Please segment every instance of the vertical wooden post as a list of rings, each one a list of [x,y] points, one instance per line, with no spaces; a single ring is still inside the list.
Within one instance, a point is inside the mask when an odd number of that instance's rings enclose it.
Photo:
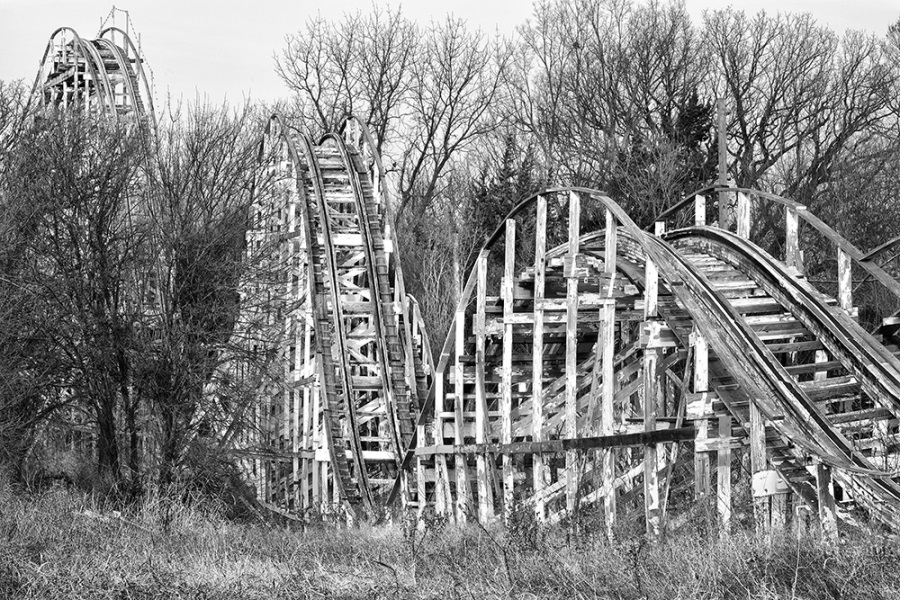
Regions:
[[[649,444],[644,447],[643,477],[645,502],[645,518],[647,535],[654,539],[659,536],[661,523],[658,477],[658,449],[656,444]],[[643,351],[643,396],[642,400],[643,410],[644,430],[649,432],[656,429],[657,407],[657,396],[659,385],[658,369],[659,349],[655,347],[645,347]],[[648,257],[645,262],[645,289],[644,293],[645,307],[645,321],[655,320],[658,315],[658,269],[654,262]]]
[[[788,502],[790,492],[776,494],[770,499],[771,517],[771,527],[773,531],[784,531],[787,524]]]
[[[337,469],[333,468],[332,470],[332,504],[336,507],[347,506],[346,502],[343,502],[340,493],[340,486],[339,477]],[[354,514],[352,510],[347,513],[348,520],[353,520]]]
[[[717,122],[718,154],[718,186],[727,186],[727,140],[725,106],[725,102],[724,98],[717,98]],[[727,229],[729,220],[728,215],[729,211],[727,199],[727,194],[724,192],[719,192],[718,205],[718,228]]]
[[[516,247],[516,222],[510,218],[506,223],[504,277],[502,283],[502,295],[504,320],[503,333],[503,367],[501,387],[500,413],[501,423],[501,444],[510,444],[512,440],[512,422],[511,418],[512,402],[512,366],[513,326],[511,322],[514,306],[515,263]],[[508,520],[512,510],[514,489],[514,473],[513,456],[506,452],[503,456],[503,509],[504,519]]]
[[[257,452],[264,442],[264,433],[267,429],[268,423],[264,423],[262,419],[262,410],[260,403],[256,403],[254,410],[254,415],[253,419],[254,425],[253,431],[254,445]],[[264,463],[258,453],[254,459],[255,484],[258,500],[266,500],[265,491],[265,478],[263,474]]]
[[[486,401],[485,380],[486,310],[487,276],[487,252],[482,252],[476,261],[477,291],[475,323],[475,394],[476,398],[475,409],[475,442],[481,444],[488,442],[489,418]],[[493,458],[482,452],[476,456],[477,484],[479,499],[479,520],[483,523],[487,523],[493,515],[493,493],[492,478],[494,469]]]
[[[708,396],[708,343],[696,328],[691,335],[691,339],[694,346],[694,392],[702,395],[704,407],[707,403],[706,400]],[[708,451],[699,452],[695,451],[694,460],[695,498],[699,499],[708,497],[710,492],[710,459]],[[709,419],[703,418],[695,422],[697,433],[695,443],[699,445],[705,445],[709,436]]]
[[[819,509],[819,516],[823,534],[826,540],[832,543],[837,543],[837,530],[836,509],[833,488],[831,467],[820,461],[816,465],[816,472],[817,490]]]
[[[439,515],[446,515],[449,510],[446,500],[448,495],[445,489],[449,489],[449,482],[444,479],[448,474],[446,463],[446,455],[438,453],[434,458],[434,480],[435,512]],[[434,404],[433,437],[436,445],[444,444],[444,419],[443,415],[445,411],[444,392],[445,385],[444,380],[445,372],[436,372],[434,376],[435,395]],[[424,507],[424,498],[420,498],[420,507]]]
[[[305,384],[303,390],[303,418],[302,437],[300,441],[300,446],[305,452],[315,448],[312,442],[315,414],[311,395],[310,384]],[[301,507],[306,510],[312,503],[310,497],[311,490],[309,480],[311,476],[316,477],[313,473],[315,464],[314,459],[304,455],[302,462],[300,491],[301,495]],[[303,367],[300,371],[301,377],[312,377],[314,372],[311,363],[311,337],[312,333],[311,318],[307,312],[307,318],[304,323]]]
[[[751,466],[751,472],[755,482],[760,473],[764,474],[767,470],[764,418],[756,403],[751,400],[750,405],[750,427],[749,434]],[[756,486],[753,485],[753,506],[757,533],[768,533],[771,525],[769,514],[769,496],[756,496]]]
[[[578,305],[578,279],[576,265],[579,248],[580,222],[580,196],[575,192],[570,192],[569,201],[569,214],[568,251],[565,264],[567,287],[565,370],[566,374],[565,397],[565,438],[572,439],[577,437],[576,417],[577,413],[577,327]],[[566,452],[566,508],[571,514],[575,510],[579,483],[578,452],[570,450]]]
[[[608,291],[609,303],[602,307],[600,346],[602,364],[601,369],[602,387],[601,398],[600,427],[601,435],[612,435],[614,428],[615,379],[614,366],[615,344],[615,312],[616,308],[614,299],[613,278],[616,272],[617,232],[617,225],[611,211],[606,210],[606,219],[604,271],[610,278],[610,286]],[[615,458],[615,449],[604,449],[600,452],[602,476],[602,484],[604,491],[604,512],[608,539],[612,539],[616,521]]]
[[[427,489],[426,468],[423,457],[416,457],[416,498],[417,504],[416,506],[417,518],[421,518],[425,510],[427,498]],[[424,443],[426,436],[426,431],[425,424],[421,422],[417,424],[417,439]],[[437,478],[435,478],[435,501],[440,496]],[[434,471],[437,475],[436,465]],[[435,457],[435,465],[437,461]]]
[[[801,275],[804,271],[802,257],[799,246],[799,216],[797,210],[790,208],[786,208],[785,213],[785,229],[786,233],[785,244],[785,261],[788,267],[794,267]]]
[[[545,261],[547,204],[546,197],[542,195],[537,198],[536,210],[533,312],[534,319],[532,357],[532,441],[543,441],[543,306],[545,279]],[[545,509],[544,494],[545,486],[544,463],[542,455],[538,453],[533,456],[533,481],[536,515],[539,522],[545,522]]]
[[[322,504],[321,489],[321,470],[316,459],[316,448],[325,447],[325,443],[319,443],[321,439],[325,437],[319,425],[322,419],[322,413],[320,405],[320,397],[318,384],[314,382],[310,392],[311,404],[311,416],[310,443],[308,447],[312,449],[311,458],[309,463],[309,467],[311,471],[311,504],[314,505],[318,504],[320,509]],[[308,371],[314,371],[314,368],[308,368]],[[310,377],[316,377],[312,373]]]
[[[694,199],[694,222],[695,226],[706,226],[706,199],[704,195],[697,194]]]
[[[456,357],[454,384],[454,428],[455,444],[460,445],[464,443],[464,430],[465,426],[464,415],[464,369],[463,358],[465,354],[465,310],[461,309],[456,313],[455,332],[455,353]],[[469,501],[471,492],[468,479],[467,456],[459,452],[454,459],[456,479],[456,520],[463,524],[466,520],[470,505]]]
[[[837,276],[838,284],[838,299],[840,307],[846,311],[851,311],[853,306],[852,295],[852,275],[851,260],[849,254],[842,249],[838,248],[837,254],[838,264],[838,272]]]
[[[292,411],[294,390],[289,387],[282,394],[283,398],[282,409],[282,438],[279,445],[279,449],[285,449],[293,447],[291,426],[292,422]],[[289,507],[293,494],[293,490],[296,489],[296,469],[291,469],[291,475],[288,476],[288,466],[279,462],[277,463],[278,475],[278,485],[283,487],[281,500]],[[291,381],[292,377],[292,368],[287,364],[284,369],[286,377],[286,381]],[[293,460],[289,464],[293,465]]]
[[[719,415],[718,424],[719,443],[718,448],[717,483],[717,507],[720,520],[721,533],[728,536],[731,516],[731,432],[731,415]]]
[[[881,468],[885,470],[889,470],[890,440],[889,442],[890,430],[890,420],[878,420],[873,423],[873,435],[878,441],[878,445],[873,450],[872,460],[878,464],[878,458],[880,457]]]
[[[741,192],[737,192],[737,219],[736,232],[739,237],[746,239],[750,239],[751,217],[751,204],[749,196]]]
[[[827,350],[821,349],[815,351],[814,360],[815,363],[821,363],[828,362],[828,355]],[[814,376],[814,380],[819,381],[823,380],[827,378],[827,371],[823,370],[815,372]]]
[[[292,504],[295,511],[300,509],[301,477],[300,440],[301,432],[300,428],[302,404],[301,405],[302,392],[298,389],[292,390],[293,398],[293,402],[292,423],[290,445],[293,456],[291,464],[291,473],[292,489],[290,495],[292,500]]]

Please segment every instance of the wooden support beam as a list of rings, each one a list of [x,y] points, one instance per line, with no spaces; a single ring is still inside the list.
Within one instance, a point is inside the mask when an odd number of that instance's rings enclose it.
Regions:
[[[423,460],[417,457],[416,464],[416,487],[417,509],[417,518],[420,519],[423,515],[426,503],[427,489],[426,468]],[[425,424],[420,422],[417,426],[417,440],[426,440]],[[437,482],[435,482],[435,501],[440,496]]]
[[[661,523],[658,476],[658,448],[654,445],[649,445],[644,448],[644,466],[643,473],[646,533],[652,539],[659,538]],[[645,347],[643,351],[643,393],[642,402],[644,428],[647,432],[656,430],[657,404],[657,396],[660,385],[658,363],[661,350],[657,347]],[[645,320],[655,320],[658,316],[658,267],[648,257],[645,262]]]
[[[578,306],[578,276],[575,271],[577,257],[579,249],[580,225],[580,195],[574,191],[569,194],[569,217],[568,248],[565,274],[567,285],[567,308],[565,360],[566,383],[565,394],[565,435],[568,439],[577,437],[577,328]],[[571,450],[566,452],[566,509],[571,513],[575,511],[580,477],[579,458],[577,451]]]
[[[717,128],[718,150],[718,183],[721,187],[727,185],[727,151],[726,110],[724,98],[717,98]],[[719,192],[718,205],[718,226],[722,229],[727,229],[729,224],[729,210],[727,197],[727,193],[723,192]]]
[[[318,384],[314,384],[310,393],[312,400],[311,427],[311,448],[320,447],[327,450],[327,437],[323,432],[323,420],[324,414],[321,410],[320,397],[321,399],[320,388]],[[322,493],[322,487],[323,483],[322,474],[322,470],[318,464],[314,461],[310,461],[310,467],[312,471],[311,494],[311,505],[320,507],[324,505]]]
[[[828,362],[828,354],[825,350],[821,349],[815,351],[814,360],[815,363],[823,363]],[[827,370],[819,370],[814,373],[814,381],[823,381],[827,379]]]
[[[767,471],[765,429],[764,417],[755,402],[751,401],[749,406],[750,412],[749,442],[750,446],[751,474],[754,478]],[[753,493],[753,504],[756,532],[768,534],[771,527],[769,512],[769,506],[770,500],[768,496],[760,496]]]
[[[731,418],[730,414],[718,416],[718,433],[720,441],[718,452],[717,477],[717,509],[719,516],[722,535],[728,535],[730,527],[732,505],[731,500],[731,451],[730,444],[724,442],[731,438],[732,429]]]
[[[534,282],[534,314],[532,357],[532,441],[537,442],[543,441],[543,408],[542,404],[543,388],[543,313],[542,302],[544,298],[547,206],[546,196],[539,196],[536,203]],[[543,457],[538,453],[533,456],[533,480],[534,494],[538,499],[535,503],[535,511],[538,522],[544,522],[546,517],[544,498],[546,483]]]
[[[465,398],[464,383],[464,369],[463,358],[465,354],[465,309],[456,312],[455,335],[455,375],[453,388],[454,392],[454,438],[456,445],[460,446],[464,444],[464,419],[463,415]],[[456,516],[457,522],[465,523],[471,504],[471,492],[468,474],[467,459],[465,455],[460,453],[454,457],[454,469],[456,476]]]
[[[837,544],[837,527],[836,508],[833,490],[831,467],[820,461],[816,463],[816,476],[817,492],[819,508],[819,517],[822,529],[823,537],[831,543]]]
[[[646,533],[652,539],[658,538],[660,534],[661,522],[658,473],[658,448],[654,443],[644,447],[644,467],[643,474],[645,505]],[[643,389],[644,427],[646,432],[655,431],[657,410],[656,397],[659,385],[658,368],[658,349],[647,349],[644,356],[643,375]]]
[[[744,239],[750,239],[751,215],[751,204],[750,199],[744,192],[737,192],[737,220],[736,231],[738,236]]]
[[[785,531],[788,523],[787,519],[790,494],[790,492],[776,494],[770,498],[771,520],[771,526],[773,531]]]
[[[516,221],[510,218],[506,222],[505,245],[505,258],[504,277],[502,283],[502,295],[504,320],[502,357],[503,363],[500,406],[501,432],[500,440],[502,444],[510,444],[512,440],[512,422],[511,418],[512,402],[512,372],[513,326],[510,320],[513,312],[513,300],[515,280],[516,234]],[[513,506],[514,494],[514,472],[513,457],[505,452],[502,457],[503,483],[503,510],[504,520],[508,521]]]
[[[475,337],[475,435],[476,443],[486,443],[489,429],[489,421],[485,385],[485,355],[486,333],[485,323],[487,284],[487,252],[482,252],[476,260],[476,273],[477,279],[476,290]],[[493,515],[493,485],[494,465],[492,457],[481,454],[476,457],[479,520],[483,523],[487,523]]]
[[[448,474],[446,456],[442,455],[435,457],[435,468],[434,499],[435,511],[438,515],[447,515],[452,505],[446,501],[450,498]],[[435,376],[434,383],[435,389],[433,431],[435,444],[442,444],[444,440],[444,398],[445,372],[437,372]],[[425,496],[419,498],[420,508],[420,514],[425,504]],[[419,444],[423,444],[426,438],[419,438]]]
[[[614,368],[615,352],[615,304],[611,303],[601,307],[601,320],[599,336],[599,350],[601,354],[601,380],[602,384],[600,414],[600,434],[606,436],[612,435],[614,426],[615,376]],[[604,513],[608,539],[612,539],[616,522],[615,453],[611,448],[600,451],[601,473],[601,484],[604,491]],[[613,278],[616,272],[617,230],[613,214],[606,210],[606,221],[604,272],[611,276],[607,295],[612,298],[613,290]]]
[[[853,306],[852,295],[852,289],[853,285],[852,278],[852,267],[850,255],[842,249],[838,248],[837,252],[838,274],[837,272],[838,290],[838,303],[841,308],[848,312],[852,311]]]
[[[787,207],[785,211],[785,263],[790,267],[792,267],[800,273],[804,273],[804,266],[799,244],[799,215],[797,210]]]
[[[585,451],[601,448],[625,448],[695,440],[696,428],[689,426],[677,428],[669,428],[631,433],[625,433],[602,436],[586,436],[570,439],[547,440],[540,442],[515,442],[508,444],[491,443],[435,446],[416,448],[415,454],[421,456],[458,454],[466,454],[505,453],[521,455],[544,453],[560,453],[572,451]]]
[[[708,343],[696,327],[690,337],[694,347],[694,394],[701,394],[703,403],[705,404],[705,398],[708,394],[709,358]],[[699,499],[710,497],[710,458],[708,452],[699,452],[695,450],[694,461],[695,497]],[[709,436],[709,420],[704,418],[696,421],[697,432],[697,443],[706,443]]]
[[[694,222],[695,226],[706,226],[706,199],[704,195],[697,194],[694,198]]]

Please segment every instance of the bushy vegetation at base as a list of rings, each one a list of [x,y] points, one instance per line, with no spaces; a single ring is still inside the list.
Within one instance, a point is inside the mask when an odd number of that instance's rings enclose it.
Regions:
[[[623,531],[613,544],[589,527],[541,529],[519,519],[512,528],[457,527],[433,520],[419,530],[398,518],[392,522],[348,528],[320,525],[302,527],[269,522],[238,523],[224,519],[217,506],[199,502],[192,504],[151,497],[139,507],[114,509],[102,498],[56,486],[33,494],[0,489],[0,598],[70,599],[275,598],[441,598],[560,598],[671,599],[676,598],[741,599],[900,598],[900,554],[895,540],[859,531],[843,532],[839,548],[828,547],[815,530],[799,536],[794,532],[767,540],[744,531],[722,539],[700,521],[657,544],[647,544],[639,533]]]

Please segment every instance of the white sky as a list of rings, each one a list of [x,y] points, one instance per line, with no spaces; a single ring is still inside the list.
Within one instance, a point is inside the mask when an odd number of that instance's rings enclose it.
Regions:
[[[285,35],[299,30],[307,18],[319,12],[326,18],[340,18],[343,13],[370,9],[372,0],[136,0],[119,0],[118,8],[129,10],[133,24],[141,37],[144,53],[155,76],[156,104],[161,104],[167,93],[193,101],[199,94],[218,104],[227,97],[229,103],[238,103],[246,96],[262,100],[274,100],[287,94],[274,72],[273,55],[284,47]],[[0,0],[0,80],[24,79],[31,86],[50,33],[59,26],[71,26],[84,37],[93,38],[113,5],[109,0]],[[749,12],[811,12],[819,21],[842,33],[847,28],[868,30],[883,36],[889,24],[900,18],[900,3],[896,0],[734,0],[728,3],[711,0],[687,0],[688,10],[699,24],[703,10],[731,5]],[[448,11],[483,29],[508,33],[531,15],[531,0],[408,0],[402,4],[404,14],[422,23],[442,18]],[[124,20],[119,12],[116,24],[124,27]]]

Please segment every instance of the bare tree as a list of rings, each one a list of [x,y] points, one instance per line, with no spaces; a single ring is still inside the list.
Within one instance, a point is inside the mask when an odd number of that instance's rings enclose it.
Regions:
[[[608,190],[632,212],[639,222],[647,222],[686,191],[708,177],[711,101],[702,97],[709,74],[707,56],[682,2],[661,3],[653,1],[639,4],[625,0],[590,2],[579,0],[550,0],[536,4],[534,19],[520,28],[520,44],[511,80],[514,122],[534,140],[551,181],[583,184]]]
[[[248,270],[268,268],[253,275],[265,278],[270,290],[275,290],[283,274],[277,265],[248,264],[245,237],[252,217],[250,210],[255,198],[265,195],[270,189],[253,145],[257,124],[248,106],[232,114],[225,108],[200,107],[189,110],[183,120],[166,124],[155,156],[146,201],[153,237],[155,273],[154,290],[157,295],[155,310],[145,311],[144,331],[150,336],[136,378],[137,391],[148,402],[157,418],[159,449],[159,482],[164,488],[177,480],[197,434],[214,435],[223,425],[209,420],[224,417],[209,407],[217,398],[212,390],[223,372],[222,365],[251,348],[234,337],[242,303],[259,300],[242,293]],[[264,307],[273,322],[281,309],[273,300]]]
[[[469,32],[464,22],[449,17],[443,21],[432,25],[414,67],[415,85],[409,104],[408,129],[398,145],[402,144],[400,164],[400,214],[408,207],[416,209],[428,204],[440,193],[442,180],[453,160],[480,138],[496,130],[501,123],[500,114],[491,110],[495,103],[502,103],[503,83],[511,55],[511,48],[500,39],[489,40],[481,31]]]
[[[306,22],[303,32],[287,37],[287,46],[276,59],[276,71],[295,96],[297,113],[306,122],[324,131],[334,130],[345,116],[355,113],[371,124],[377,147],[380,151],[392,132],[410,92],[411,71],[416,55],[419,34],[417,26],[405,18],[400,10],[374,8],[371,13],[350,15],[340,22],[328,21],[319,16]]]
[[[27,291],[33,327],[14,331],[17,344],[40,341],[52,362],[44,362],[42,375],[65,392],[65,398],[90,410],[97,432],[98,465],[102,474],[117,482],[123,477],[117,436],[117,413],[122,395],[126,396],[134,350],[130,343],[136,306],[131,290],[142,235],[131,224],[134,192],[143,158],[143,145],[131,129],[95,116],[46,112],[24,132],[13,156],[4,197],[20,231],[16,286]],[[45,388],[40,391],[46,407],[52,406],[55,393]]]
[[[729,9],[708,14],[706,20],[706,38],[720,74],[715,87],[717,94],[728,99],[729,150],[737,183],[748,186],[780,186],[790,195],[807,198],[816,187],[826,182],[832,165],[841,152],[854,142],[857,135],[886,116],[894,85],[895,72],[882,62],[882,44],[870,36],[850,31],[841,41],[832,31],[817,25],[810,14],[768,16],[764,12],[750,18],[744,13]]]

